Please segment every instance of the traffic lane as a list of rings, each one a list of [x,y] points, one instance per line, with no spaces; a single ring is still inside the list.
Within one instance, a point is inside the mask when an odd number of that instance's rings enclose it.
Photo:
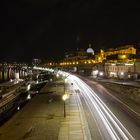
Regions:
[[[121,109],[115,104],[114,103],[110,103],[106,102],[106,104],[110,109],[113,113],[120,121],[130,133],[135,139],[135,140],[139,140],[140,136],[140,126],[129,116]]]
[[[74,79],[75,84],[78,86],[82,94],[81,94],[84,98],[88,106],[92,113],[93,111],[95,115],[94,117],[96,118],[96,119],[100,128],[101,131],[102,129],[102,134],[105,138],[106,139],[116,139],[120,138],[125,139],[133,139],[133,137],[131,135],[121,123],[114,115],[109,109],[103,102],[89,86],[83,81],[77,77],[73,75],[68,78]]]
[[[48,94],[38,94],[16,114],[8,121],[3,125],[0,128],[0,140],[16,140],[29,138],[32,139],[45,140],[46,138],[49,139],[57,139],[60,125],[60,121],[63,117],[63,113],[62,115],[63,109],[63,103],[59,97],[57,95],[51,103],[50,100],[46,100],[48,99]]]
[[[121,109],[112,99],[108,97],[108,90],[104,87],[98,83],[97,82],[89,81],[89,83],[92,88],[104,102],[110,109],[114,114],[121,122],[132,135],[135,139],[139,139],[140,137],[140,126],[127,114],[126,113],[126,112]],[[110,94],[112,95],[111,92]]]
[[[94,116],[92,111],[90,110],[85,101],[81,94],[78,94],[78,96],[79,96],[82,103],[82,104],[84,111],[87,123],[88,123],[88,127],[90,131],[91,137],[92,139],[96,139],[99,140],[103,139],[103,137],[101,133],[100,128],[98,126],[96,121],[93,116]]]
[[[84,121],[86,122],[88,126],[88,130],[90,131],[89,134],[90,132],[91,139],[95,139],[99,140],[103,139],[103,137],[100,131],[100,128],[98,126],[96,121],[93,116],[94,116],[92,111],[91,111],[87,105],[87,103],[86,103],[84,98],[80,93],[80,89],[75,82],[71,79],[69,79],[69,83],[71,84],[71,89],[73,93],[74,91],[76,95],[77,93],[77,102],[79,102],[79,104],[83,105],[78,107],[80,107],[80,109],[82,109],[84,114],[83,118],[85,119]]]

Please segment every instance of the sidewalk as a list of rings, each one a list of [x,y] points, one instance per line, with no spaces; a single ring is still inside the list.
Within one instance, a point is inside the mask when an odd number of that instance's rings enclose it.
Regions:
[[[91,140],[90,138],[90,134],[88,130],[88,126],[86,120],[84,116],[83,110],[79,99],[78,93],[73,88],[66,85],[66,94],[70,94],[70,98],[66,100],[66,117],[64,118],[63,110],[64,108],[62,98],[63,93],[64,95],[64,85],[63,81],[59,81],[52,83],[48,83],[43,87],[41,91],[34,96],[29,102],[9,119],[5,124],[0,127],[0,140],[19,140],[23,139],[30,140]]]
[[[62,121],[60,125],[60,129],[59,133],[58,140],[89,140],[91,139],[87,124],[86,123],[84,118],[84,114],[81,109],[80,104],[77,93],[74,91],[66,90],[66,93],[69,94],[70,94],[70,98],[67,100],[66,101],[66,117],[62,119]]]

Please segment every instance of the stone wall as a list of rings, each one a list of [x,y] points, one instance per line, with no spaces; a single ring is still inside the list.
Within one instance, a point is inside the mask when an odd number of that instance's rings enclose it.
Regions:
[[[107,88],[112,90],[119,94],[121,94],[127,98],[131,99],[136,102],[139,103],[140,103],[140,87],[129,86],[120,84],[110,83],[104,83],[104,86],[108,87]]]

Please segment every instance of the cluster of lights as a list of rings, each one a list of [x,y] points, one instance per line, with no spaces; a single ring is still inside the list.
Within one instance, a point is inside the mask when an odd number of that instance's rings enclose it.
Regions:
[[[97,76],[97,75],[101,77],[104,76],[104,72],[103,71],[93,70],[93,75],[96,76]]]
[[[33,69],[39,70],[43,70],[51,72],[54,72],[54,69],[50,68],[37,67],[33,67]]]
[[[127,69],[129,68],[133,68],[134,64],[134,62],[131,62],[127,63],[129,62],[125,63],[119,63],[115,62],[117,63],[106,63],[106,65],[113,66],[114,66],[113,70],[115,71],[110,71],[109,73],[112,78],[112,76],[115,77],[125,78],[125,76],[129,76],[127,77],[130,78],[130,75],[125,74],[128,73]],[[124,67],[124,71],[122,68],[120,70],[120,67]]]
[[[134,65],[134,61],[132,64],[132,62],[130,63],[116,63],[118,62],[114,63],[113,62],[111,63],[105,63],[108,65],[115,66],[119,65],[132,66]]]
[[[71,65],[84,64],[88,65],[89,64],[100,63],[104,60],[105,60],[107,56],[118,54],[119,61],[120,60],[131,61],[129,60],[128,60],[128,56],[126,55],[131,54],[136,54],[136,49],[131,45],[127,45],[126,48],[117,49],[113,49],[108,51],[105,51],[101,50],[100,54],[96,55],[95,59],[84,59],[76,61],[74,60],[75,56],[73,59],[73,61],[64,61],[57,64],[58,63],[51,62],[46,65],[51,66],[57,66],[55,65],[64,66]],[[118,60],[107,60],[110,62],[114,63],[114,64],[118,62]],[[129,64],[127,65],[131,65],[133,64]]]
[[[51,62],[47,64],[50,66],[56,66],[57,64],[58,63]]]
[[[93,64],[97,62],[94,60],[80,60],[82,61],[77,62],[79,61],[69,62],[62,62],[61,61],[60,66],[65,65],[76,65],[80,63],[81,64]]]
[[[60,66],[65,65],[72,65],[79,64],[79,62],[78,61],[74,62],[76,61],[72,62],[62,62],[59,64]]]

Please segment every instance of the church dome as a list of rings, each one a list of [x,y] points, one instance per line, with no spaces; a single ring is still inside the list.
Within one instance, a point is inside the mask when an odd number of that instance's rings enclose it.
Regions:
[[[94,51],[91,47],[91,44],[89,44],[89,48],[85,51],[88,53],[92,53],[94,56]]]

